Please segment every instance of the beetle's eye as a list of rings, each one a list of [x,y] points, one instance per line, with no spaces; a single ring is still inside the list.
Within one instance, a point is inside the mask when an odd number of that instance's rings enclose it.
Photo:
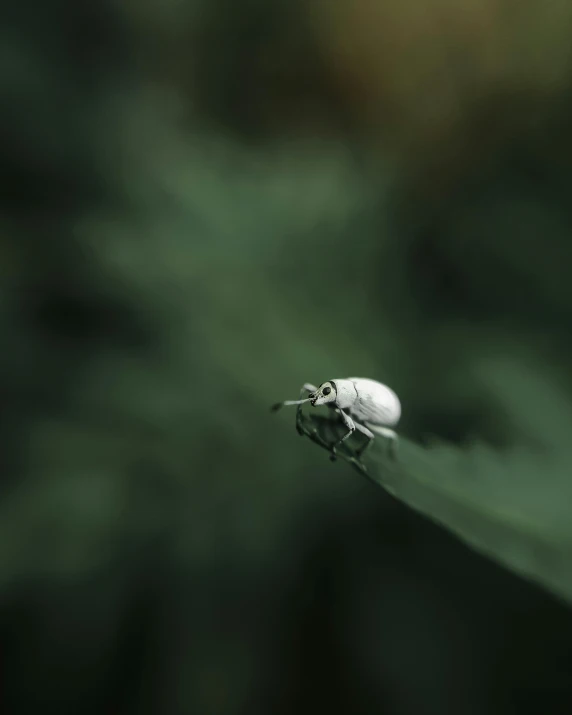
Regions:
[[[329,387],[327,387],[323,389],[323,395],[327,396],[331,392],[331,388]]]

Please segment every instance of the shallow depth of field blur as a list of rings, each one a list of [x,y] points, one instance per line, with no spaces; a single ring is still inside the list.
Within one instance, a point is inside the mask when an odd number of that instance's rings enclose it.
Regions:
[[[293,411],[270,415],[271,403],[296,397],[301,384],[355,374],[392,385],[404,403],[400,434],[422,445],[438,438],[462,448],[479,439],[499,451],[521,443],[546,452],[569,444],[555,411],[543,415],[537,380],[568,410],[572,407],[572,5],[564,0],[428,0],[310,0],[141,0],[82,3],[21,1],[0,22],[3,184],[0,215],[0,387],[2,398],[0,534],[0,712],[5,713],[208,715],[348,714],[353,715],[528,715],[572,712],[572,614],[563,601],[485,558],[296,434]],[[531,498],[543,504],[541,469]]]

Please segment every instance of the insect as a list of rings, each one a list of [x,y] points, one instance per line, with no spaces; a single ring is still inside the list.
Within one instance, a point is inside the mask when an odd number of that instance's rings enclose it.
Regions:
[[[364,434],[368,439],[356,453],[358,459],[369,446],[377,434],[389,439],[392,456],[395,456],[398,442],[397,434],[390,428],[396,426],[401,416],[401,404],[395,392],[382,383],[366,378],[351,377],[346,379],[334,379],[323,383],[318,387],[308,383],[302,386],[299,400],[289,400],[274,404],[271,409],[275,411],[285,406],[298,405],[298,411],[303,403],[310,402],[313,407],[325,405],[334,410],[342,419],[347,431],[341,439],[331,445],[331,459],[336,460],[336,447],[345,441],[357,430]],[[306,398],[301,398],[305,393],[309,393]]]

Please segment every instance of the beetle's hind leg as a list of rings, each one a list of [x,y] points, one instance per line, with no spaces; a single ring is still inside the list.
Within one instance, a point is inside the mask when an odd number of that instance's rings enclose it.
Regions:
[[[396,432],[386,427],[375,425],[375,432],[380,435],[386,438],[387,443],[388,447],[388,453],[394,460],[397,456],[398,444],[398,436]]]

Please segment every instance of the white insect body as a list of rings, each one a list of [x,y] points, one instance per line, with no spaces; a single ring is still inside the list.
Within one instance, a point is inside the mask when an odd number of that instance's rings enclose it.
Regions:
[[[361,455],[375,437],[374,432],[389,439],[393,452],[397,446],[398,436],[390,427],[396,426],[401,416],[401,404],[395,392],[382,383],[366,378],[351,377],[344,379],[335,379],[322,383],[318,388],[306,382],[302,388],[301,393],[310,392],[307,398],[294,401],[286,401],[275,405],[274,409],[287,405],[301,405],[309,401],[312,406],[326,405],[334,409],[339,414],[349,431],[339,440],[338,445],[351,436],[356,429],[366,435],[369,439],[359,451],[357,455]],[[335,444],[332,448],[332,455],[335,456]]]

